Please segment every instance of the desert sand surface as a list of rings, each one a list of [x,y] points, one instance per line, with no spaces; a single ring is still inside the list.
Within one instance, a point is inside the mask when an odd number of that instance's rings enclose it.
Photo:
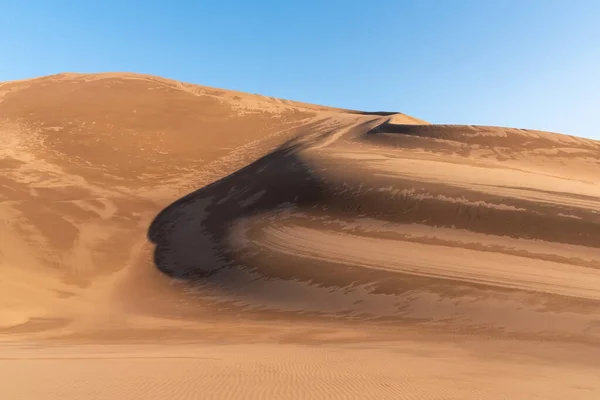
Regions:
[[[554,133],[503,127],[435,125],[405,114],[338,109],[189,84],[150,76],[125,73],[63,74],[0,84],[0,394],[7,399],[542,399],[600,399],[600,142]]]

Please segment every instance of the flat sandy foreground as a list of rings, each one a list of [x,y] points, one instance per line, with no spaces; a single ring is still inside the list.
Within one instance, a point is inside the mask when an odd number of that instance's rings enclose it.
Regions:
[[[403,114],[356,112],[204,87],[134,74],[60,75],[0,84],[0,395],[2,399],[512,399],[600,399],[600,142],[553,133],[497,127],[433,125]]]
[[[597,362],[598,351],[591,355],[584,347],[563,347],[550,344],[528,344],[503,341],[496,343],[475,343],[467,341],[451,344],[422,341],[414,336],[412,340],[376,343],[313,345],[278,344],[134,345],[87,345],[54,347],[40,346],[11,346],[2,348],[0,389],[4,398],[21,399],[292,399],[552,399],[596,399],[600,393],[597,369],[585,364],[585,360]],[[563,357],[551,356],[562,353]]]

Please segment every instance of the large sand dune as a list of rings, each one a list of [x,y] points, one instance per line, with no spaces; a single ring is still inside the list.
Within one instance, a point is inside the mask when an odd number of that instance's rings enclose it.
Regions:
[[[357,112],[204,87],[136,74],[59,75],[0,84],[0,363],[4,377],[0,390],[11,398],[234,398],[595,399],[600,397],[600,286],[600,142],[552,133],[495,127],[435,125],[403,114]],[[33,388],[21,375],[40,383]]]

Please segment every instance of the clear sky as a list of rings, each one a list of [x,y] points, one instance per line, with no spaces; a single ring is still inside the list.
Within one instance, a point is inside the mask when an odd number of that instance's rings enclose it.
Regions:
[[[548,130],[600,139],[598,120],[600,113],[600,0],[369,0],[269,0],[121,1],[107,0],[0,0],[0,82],[63,72],[124,71],[146,73],[206,85],[328,105],[365,110],[399,111],[436,123],[484,124]]]

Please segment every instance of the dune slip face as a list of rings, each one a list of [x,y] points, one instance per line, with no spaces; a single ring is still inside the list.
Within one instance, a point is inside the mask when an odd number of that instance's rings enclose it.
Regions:
[[[598,338],[599,252],[600,192],[596,175],[600,147],[596,142],[545,133],[499,128],[393,124],[386,116],[356,121],[323,134],[299,138],[227,177],[176,202],[160,214],[150,228],[150,239],[157,244],[154,260],[160,270],[171,276],[195,282],[218,298],[234,298],[250,309],[275,309],[363,319],[389,319],[440,322],[444,329],[504,331],[545,335],[577,335]]]
[[[145,75],[115,74],[64,74],[0,84],[0,359],[3,371],[58,371],[40,382],[40,390],[61,397],[113,398],[162,397],[177,385],[176,398],[196,398],[203,389],[210,398],[301,397],[307,390],[317,398],[575,398],[598,398],[600,384],[591,379],[600,369],[600,142],[548,132],[498,127],[435,125],[401,113],[365,112],[332,108],[188,84]],[[14,393],[13,398],[38,398],[41,392],[21,390],[16,377],[2,391]],[[105,390],[90,383],[90,374],[102,370],[110,383]],[[287,384],[266,387],[260,383],[277,373]],[[510,369],[511,387],[489,377]]]

